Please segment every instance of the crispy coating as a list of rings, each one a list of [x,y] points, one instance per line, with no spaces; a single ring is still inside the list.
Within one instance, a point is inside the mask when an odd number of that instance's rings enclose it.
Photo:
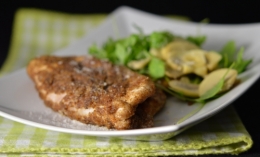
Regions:
[[[132,71],[123,66],[114,65],[107,61],[102,60],[89,56],[67,57],[45,56],[33,59],[28,65],[27,70],[28,74],[34,82],[40,96],[44,101],[46,105],[54,110],[71,118],[87,124],[92,124],[100,126],[104,126],[111,129],[123,130],[128,129],[151,127],[153,125],[152,120],[153,116],[157,111],[159,109],[152,109],[148,110],[149,106],[156,106],[155,103],[148,103],[148,101],[153,102],[158,102],[159,99],[164,100],[159,103],[157,108],[161,108],[165,102],[164,94],[155,94],[155,87],[153,82],[147,77]],[[142,111],[147,112],[147,116],[143,116]],[[138,104],[143,104],[144,107]]]
[[[141,128],[148,128],[154,125],[153,117],[162,109],[166,102],[166,96],[162,90],[158,88],[156,88],[156,90],[155,94],[145,100],[143,103],[139,104],[136,110],[136,112],[134,116],[137,122],[136,124]]]

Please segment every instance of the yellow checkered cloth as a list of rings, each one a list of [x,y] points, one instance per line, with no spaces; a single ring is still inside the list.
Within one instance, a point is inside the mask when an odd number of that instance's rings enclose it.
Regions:
[[[170,139],[163,141],[130,141],[117,138],[109,138],[95,137],[63,133],[37,128],[19,123],[0,117],[0,155],[13,156],[55,156],[67,156],[71,155],[76,156],[141,156],[158,156],[191,155],[214,154],[238,154],[251,148],[253,141],[234,110],[231,106],[215,116]],[[97,26],[106,16],[101,14],[93,15],[77,15],[60,13],[33,9],[20,9],[16,14],[10,49],[7,59],[0,72],[3,75],[26,66],[29,60],[36,56],[45,54],[49,54],[75,41],[86,34]]]

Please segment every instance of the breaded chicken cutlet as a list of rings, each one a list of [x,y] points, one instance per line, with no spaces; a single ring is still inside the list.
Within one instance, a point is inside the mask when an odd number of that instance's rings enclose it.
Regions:
[[[27,67],[27,71],[32,80],[33,80],[41,98],[48,107],[64,115],[87,124],[91,124],[100,126],[104,126],[110,129],[122,130],[140,128],[147,128],[153,126],[153,116],[165,105],[166,97],[163,92],[156,88],[152,80],[145,76],[132,71],[124,66],[114,65],[108,61],[100,60],[91,56],[66,57],[48,56],[42,56],[31,61]]]

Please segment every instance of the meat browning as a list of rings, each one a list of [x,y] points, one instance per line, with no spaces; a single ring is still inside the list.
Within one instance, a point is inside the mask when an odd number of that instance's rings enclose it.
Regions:
[[[100,126],[104,126],[111,129],[123,130],[128,129],[152,127],[153,123],[152,121],[154,114],[165,104],[165,95],[160,91],[156,90],[153,82],[147,77],[132,71],[123,66],[114,65],[107,61],[100,60],[90,56],[67,57],[47,56],[42,56],[31,61],[27,68],[27,72],[34,82],[40,96],[48,107],[71,118],[87,124],[92,124]]]

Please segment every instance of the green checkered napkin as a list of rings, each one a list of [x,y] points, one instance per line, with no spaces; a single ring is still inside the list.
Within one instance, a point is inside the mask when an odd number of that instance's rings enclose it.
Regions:
[[[116,138],[109,138],[95,137],[62,133],[37,128],[19,123],[0,117],[0,156],[18,156],[22,155],[27,156],[52,156],[56,155],[61,156],[75,155],[82,156],[149,156],[184,155],[219,154],[238,154],[251,148],[253,141],[232,107],[229,107],[215,116],[170,139],[169,140],[153,142],[151,141],[129,141]],[[22,9],[17,12],[15,19],[13,34],[10,50],[7,60],[1,70],[1,74],[5,74],[25,66],[32,57],[50,53],[65,46],[83,36],[100,23],[107,15],[71,15],[60,13],[31,9]]]

